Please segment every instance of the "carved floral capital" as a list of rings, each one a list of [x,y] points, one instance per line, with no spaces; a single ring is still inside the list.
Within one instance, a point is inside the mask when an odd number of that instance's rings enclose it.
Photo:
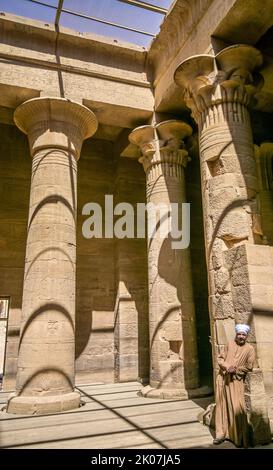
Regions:
[[[63,149],[71,152],[78,160],[83,140],[91,136],[96,132],[98,124],[97,119],[93,112],[86,107],[76,102],[62,98],[43,97],[41,98],[35,98],[27,101],[18,106],[14,114],[14,121],[18,128],[28,136],[31,154],[33,155],[39,150],[49,148]]]
[[[263,61],[262,54],[254,47],[247,45],[233,45],[222,50],[216,56],[208,55],[201,55],[193,56],[181,63],[176,70],[174,77],[175,82],[184,89],[184,95],[186,104],[192,110],[192,114],[197,123],[201,113],[207,108],[220,103],[229,103],[236,102],[246,106],[250,105],[257,90],[262,87],[263,83],[262,76],[256,72],[261,66]]]
[[[155,125],[149,125],[141,126],[133,130],[129,136],[129,141],[140,148],[142,155],[139,160],[143,165],[145,171],[152,166],[161,163],[166,163],[186,166],[188,159],[188,153],[185,148],[184,139],[192,134],[192,128],[187,124],[181,121],[175,120],[168,120]]]

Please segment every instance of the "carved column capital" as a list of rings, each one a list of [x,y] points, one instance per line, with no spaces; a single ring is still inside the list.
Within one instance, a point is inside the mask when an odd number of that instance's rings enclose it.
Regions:
[[[192,134],[192,130],[190,126],[182,121],[174,120],[168,120],[155,125],[149,125],[141,126],[133,130],[129,136],[130,142],[136,145],[140,148],[142,155],[139,160],[142,164],[146,173],[152,167],[157,165],[166,163],[172,166],[176,165],[185,167],[187,165],[188,157],[188,153],[185,148],[184,139]]]
[[[263,61],[262,55],[258,50],[251,46],[247,45],[233,45],[222,50],[216,56],[208,55],[201,55],[193,56],[181,63],[176,70],[174,77],[175,82],[184,89],[185,95],[185,101],[187,105],[192,111],[193,118],[198,122],[201,114],[208,108],[214,105],[225,103],[238,103],[246,107],[250,106],[257,89],[263,85],[262,76],[256,73]]]
[[[46,97],[30,99],[23,103],[15,110],[14,117],[15,123],[20,130],[28,135],[30,150],[33,157],[38,150],[49,148],[62,149],[71,152],[77,160],[79,157],[83,140],[91,136],[96,132],[98,124],[96,117],[93,112],[86,107],[78,103],[62,98]]]
[[[139,160],[143,165],[146,175],[147,227],[152,230],[148,230],[148,271],[149,293],[150,384],[141,391],[142,395],[157,398],[175,398],[184,399],[188,397],[187,388],[194,388],[198,386],[198,373],[194,305],[191,288],[190,254],[188,250],[174,249],[172,243],[174,235],[171,229],[175,224],[175,206],[181,214],[181,206],[186,200],[184,169],[188,160],[188,153],[185,148],[184,139],[192,134],[192,128],[187,124],[177,120],[169,120],[153,125],[142,126],[133,130],[129,136],[129,141],[140,148],[142,155]],[[183,281],[187,289],[187,300],[182,296]],[[184,346],[184,337],[191,337],[189,345]],[[162,228],[166,232],[162,236]],[[183,227],[188,225],[183,221]]]

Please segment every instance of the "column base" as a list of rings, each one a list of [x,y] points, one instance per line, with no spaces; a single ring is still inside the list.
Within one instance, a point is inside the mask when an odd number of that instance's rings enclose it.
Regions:
[[[10,395],[8,399],[7,408],[7,413],[17,414],[38,415],[61,412],[80,407],[80,395],[77,391],[61,395],[49,396],[19,396],[15,393]]]
[[[154,388],[149,385],[148,385],[144,387],[138,392],[138,396],[149,398],[171,399],[176,399],[185,400],[189,399],[187,391],[184,389],[176,389],[158,388]]]

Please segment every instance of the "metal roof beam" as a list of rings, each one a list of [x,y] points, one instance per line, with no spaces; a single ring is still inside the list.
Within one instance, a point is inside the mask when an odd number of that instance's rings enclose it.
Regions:
[[[152,37],[155,37],[155,34],[148,32],[129,27],[116,23],[100,19],[96,17],[91,16],[76,12],[67,9],[63,9],[62,12],[66,13],[83,18],[87,19],[104,24],[122,29],[134,32]]]
[[[147,3],[137,0],[118,0],[118,1],[141,8],[149,10],[154,12],[163,14],[165,15],[168,11],[168,10],[159,6]]]
[[[55,22],[55,26],[59,26],[59,22],[61,13],[65,13],[73,15],[82,18],[87,19],[104,24],[129,31],[152,37],[156,36],[155,34],[145,31],[125,26],[121,24],[112,22],[111,21],[103,20],[93,16],[86,15],[82,13],[76,12],[72,10],[66,9],[63,8],[63,4],[64,0],[59,0],[58,6],[49,5],[42,2],[38,0],[26,0],[33,3],[41,5],[46,7],[53,8],[56,10]],[[138,2],[134,0],[126,0],[127,3],[134,3],[143,8],[151,9],[150,7],[156,8],[162,10],[161,13],[165,12],[166,14],[167,10],[147,4],[145,4],[142,2]],[[125,0],[117,0],[120,1],[125,1]],[[158,10],[152,10],[158,12]]]
[[[59,26],[59,21],[62,10],[64,0],[59,0],[57,9],[55,19],[55,26]]]

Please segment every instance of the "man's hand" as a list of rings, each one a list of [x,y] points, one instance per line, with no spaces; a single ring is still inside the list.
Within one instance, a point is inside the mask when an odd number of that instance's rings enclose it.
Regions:
[[[228,373],[232,374],[236,373],[236,367],[232,366],[228,368],[227,371]]]

